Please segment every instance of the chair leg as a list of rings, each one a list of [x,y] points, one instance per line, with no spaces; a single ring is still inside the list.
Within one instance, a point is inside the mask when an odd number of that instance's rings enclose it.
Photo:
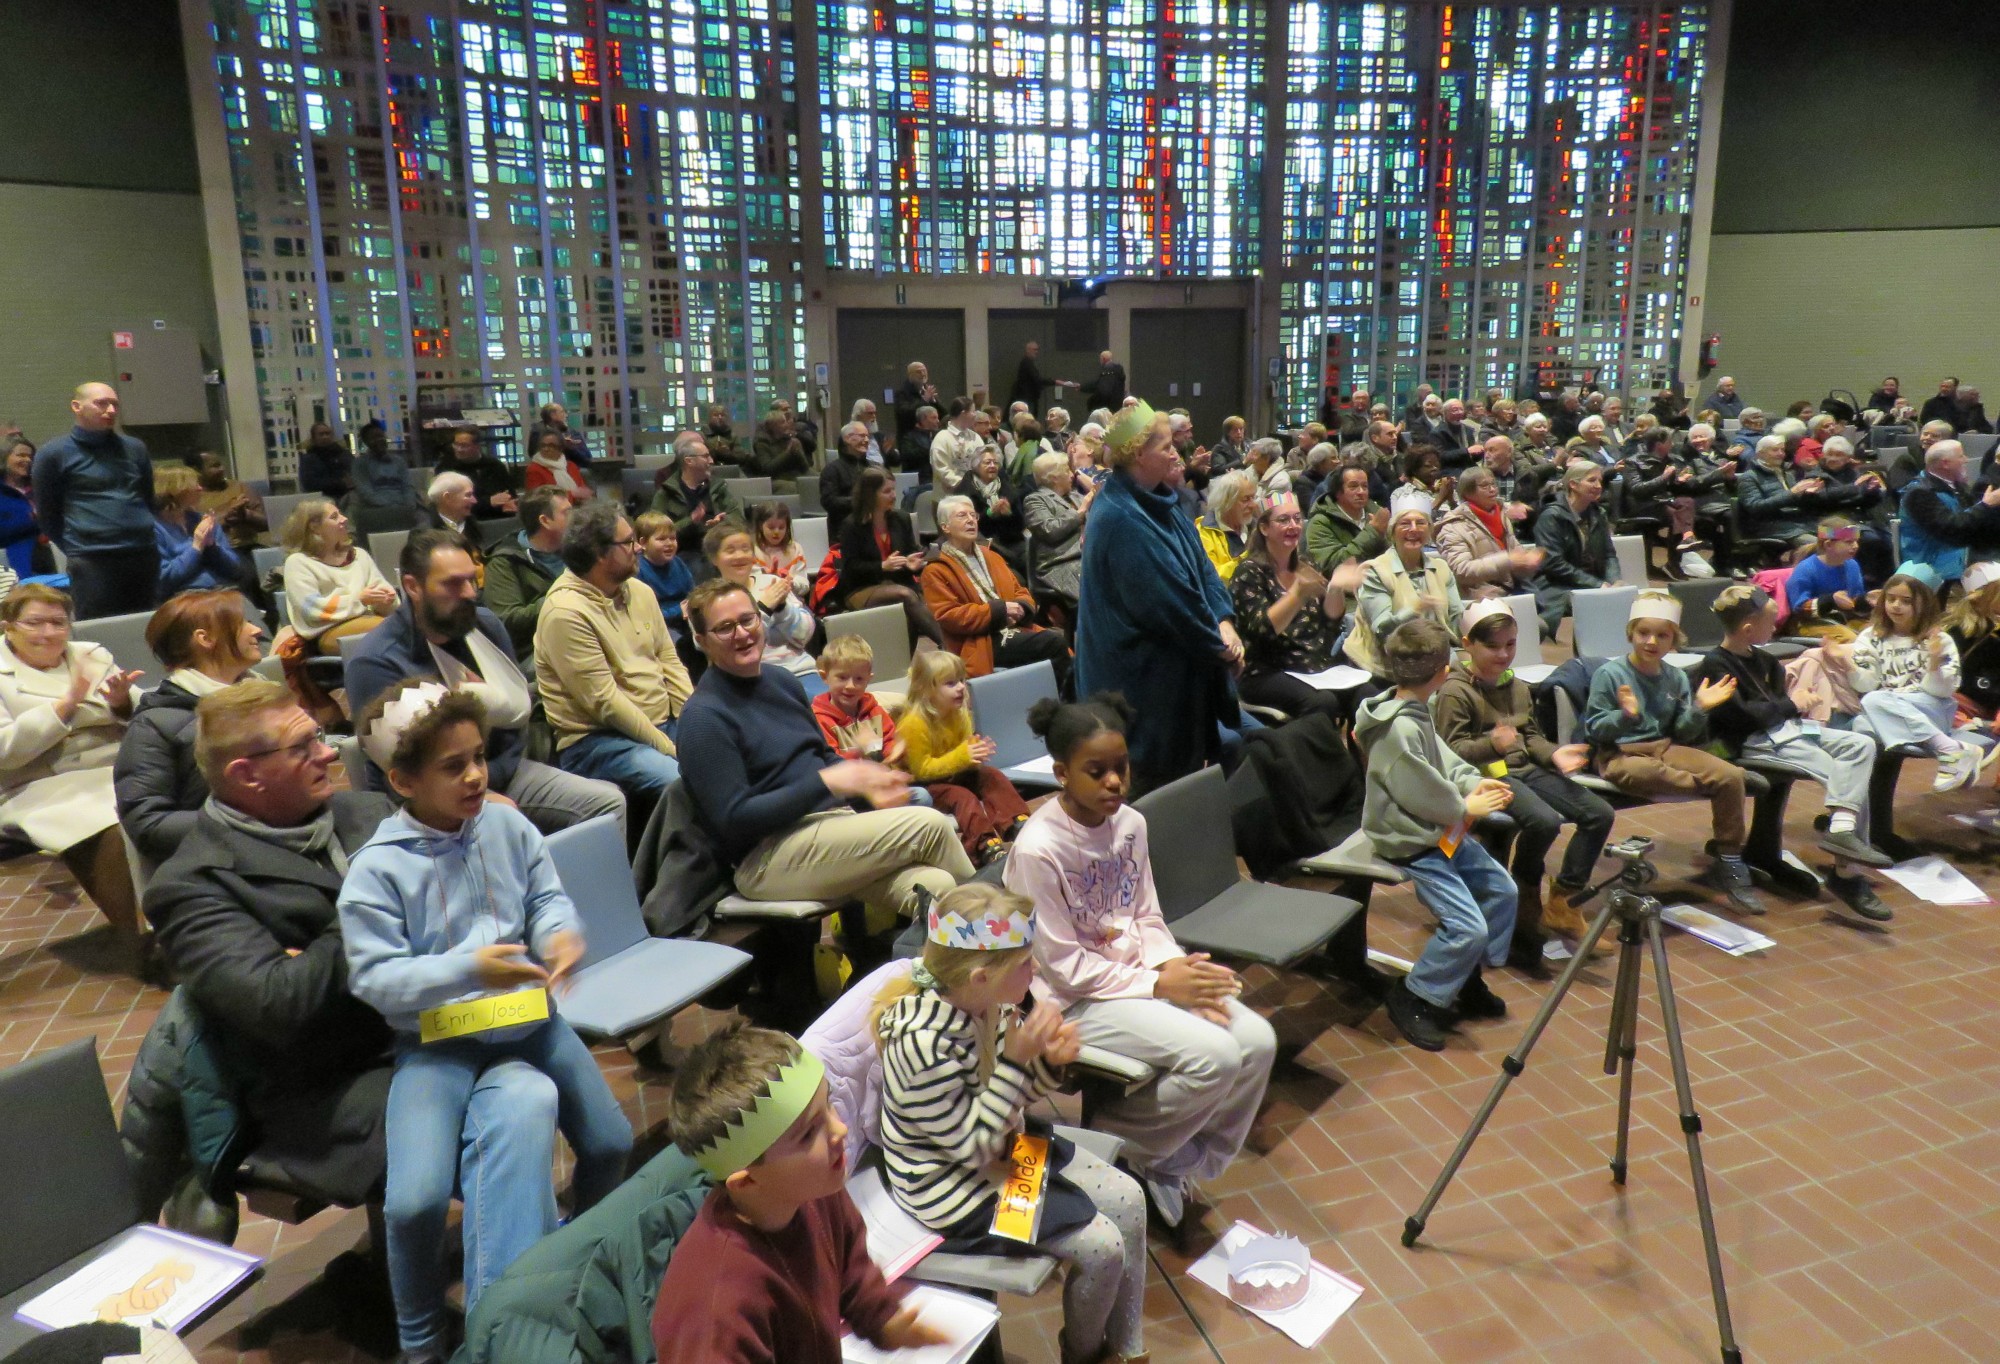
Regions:
[[[1921,855],[1921,849],[1895,832],[1895,798],[1905,760],[1904,754],[1885,751],[1880,756],[1873,770],[1870,791],[1871,828],[1870,841],[1887,855],[1899,862]]]
[[[1367,961],[1367,916],[1374,883],[1364,878],[1351,878],[1341,883],[1338,893],[1357,902],[1362,908],[1335,933],[1322,951],[1326,971],[1337,979],[1355,986],[1372,996],[1378,996],[1386,978]]]
[[[1752,824],[1744,852],[1745,862],[1768,877],[1776,889],[1803,898],[1817,898],[1820,888],[1816,878],[1783,860],[1782,834],[1785,811],[1793,784],[1792,780],[1766,773],[1770,790],[1754,798]]]

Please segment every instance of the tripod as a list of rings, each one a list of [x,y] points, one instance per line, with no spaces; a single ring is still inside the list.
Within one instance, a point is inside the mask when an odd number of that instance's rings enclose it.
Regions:
[[[1571,901],[1580,905],[1608,891],[1602,908],[1576,952],[1513,1051],[1501,1063],[1501,1073],[1417,1211],[1407,1219],[1400,1239],[1406,1249],[1414,1246],[1431,1214],[1512,1082],[1525,1068],[1527,1057],[1562,1004],[1581,967],[1615,916],[1618,921],[1619,958],[1606,1043],[1604,1074],[1620,1076],[1616,1140],[1610,1167],[1616,1185],[1626,1183],[1629,1126],[1638,1015],[1642,936],[1650,949],[1683,1132],[1685,1136],[1724,1364],[1741,1364],[1742,1356],[1733,1333],[1700,1144],[1701,1121],[1695,1109],[1669,971],[1658,899],[1638,893],[1658,874],[1646,860],[1652,841],[1636,836],[1605,850],[1626,863],[1618,873]]]

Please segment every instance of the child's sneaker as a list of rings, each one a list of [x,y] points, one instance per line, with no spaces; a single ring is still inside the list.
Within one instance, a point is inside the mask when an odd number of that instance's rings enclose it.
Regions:
[[[1435,1052],[1443,1050],[1448,1035],[1443,1011],[1410,991],[1406,979],[1400,979],[1391,987],[1386,1003],[1387,1014],[1398,1031],[1413,1045],[1425,1050]]]
[[[1739,860],[1734,862],[1717,856],[1700,878],[1701,882],[1722,894],[1732,907],[1743,914],[1762,915],[1768,911],[1756,892],[1748,867]]]
[[[1939,793],[1961,789],[1976,779],[1979,771],[1979,750],[1972,745],[1961,744],[1949,752],[1938,757],[1938,767],[1932,790]]]

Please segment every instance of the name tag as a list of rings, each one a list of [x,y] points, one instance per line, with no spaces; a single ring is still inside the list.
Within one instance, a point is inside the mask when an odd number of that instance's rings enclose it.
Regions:
[[[1009,1159],[1009,1173],[999,1193],[991,1228],[992,1234],[1026,1244],[1035,1243],[1043,1211],[1048,1164],[1049,1140],[1023,1132],[1015,1136]]]
[[[1817,738],[1821,732],[1821,724],[1816,720],[1802,719],[1797,722],[1800,732],[1807,737]]]
[[[550,1017],[547,991],[539,986],[525,990],[458,1002],[423,1011],[419,1014],[420,1042],[426,1044],[546,1020]]]
[[[1468,821],[1462,819],[1443,834],[1438,841],[1438,847],[1448,859],[1453,857],[1468,831]]]
[[[1481,770],[1486,777],[1496,780],[1503,780],[1507,777],[1509,769],[1505,760],[1497,760],[1484,766]]]

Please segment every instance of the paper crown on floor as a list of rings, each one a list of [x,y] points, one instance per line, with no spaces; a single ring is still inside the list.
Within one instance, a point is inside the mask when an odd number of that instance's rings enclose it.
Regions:
[[[1641,592],[1635,599],[1628,615],[1628,622],[1648,619],[1664,621],[1679,627],[1682,620],[1683,608],[1680,600],[1665,593],[1653,592]]]
[[[450,689],[437,682],[422,682],[403,690],[386,704],[381,714],[357,736],[363,752],[378,768],[387,771],[398,743],[411,725],[428,713],[450,694]]]
[[[1389,524],[1393,525],[1405,515],[1414,512],[1430,518],[1433,508],[1433,499],[1423,489],[1404,484],[1392,493],[1389,505]]]
[[[1466,606],[1461,618],[1461,629],[1464,634],[1469,635],[1475,626],[1485,620],[1496,616],[1515,619],[1513,609],[1504,599],[1495,598],[1476,601]]]
[[[969,915],[933,903],[929,910],[927,935],[930,941],[944,946],[968,950],[1001,950],[1030,946],[1034,936],[1034,922],[1031,909],[992,907],[998,910]]]

